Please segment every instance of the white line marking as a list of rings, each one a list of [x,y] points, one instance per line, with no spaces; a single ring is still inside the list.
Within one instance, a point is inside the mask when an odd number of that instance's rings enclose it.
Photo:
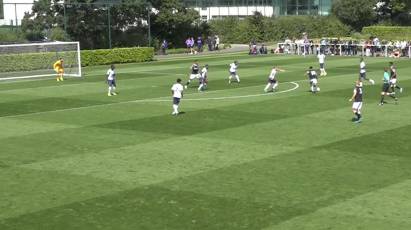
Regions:
[[[118,105],[130,103],[136,103],[159,102],[171,102],[168,96],[167,99],[160,99],[165,97],[160,97],[157,99],[142,99],[112,103],[101,104],[97,105],[84,106],[71,108],[55,110],[45,111],[30,113],[14,115],[6,116],[1,116],[0,118],[13,118],[31,115],[36,115],[49,113],[69,111],[91,108],[103,107],[113,105]],[[223,100],[232,99],[247,98],[265,96],[274,96],[278,94],[284,93],[296,90],[299,86],[299,84],[295,82],[285,82],[279,84],[284,84],[289,83],[294,85],[293,88],[273,93],[265,93],[248,95],[236,96],[217,97],[211,98],[194,98],[182,99],[185,101],[195,101],[218,100]],[[188,95],[198,95],[198,93],[185,94]],[[211,91],[212,92],[216,92],[217,91]],[[217,90],[222,91],[224,90]],[[256,86],[251,86],[254,87]]]

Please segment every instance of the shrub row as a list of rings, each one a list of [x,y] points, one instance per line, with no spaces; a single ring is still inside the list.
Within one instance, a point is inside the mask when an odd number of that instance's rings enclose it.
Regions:
[[[89,50],[85,50],[81,51],[82,66],[86,66],[103,65],[121,63],[125,63],[144,62],[153,60],[154,54],[154,49],[150,47],[135,47],[131,48],[121,48],[107,49]]]
[[[411,27],[393,26],[372,26],[368,27],[364,27],[362,31],[363,34],[367,34],[371,36],[375,36],[381,39],[388,40],[411,40]]]
[[[153,60],[154,52],[153,48],[149,48],[145,47],[141,48],[134,47],[136,48],[121,48],[102,50],[85,50],[81,51],[81,56],[82,66],[106,65],[108,64],[123,63],[144,62]],[[14,72],[47,69],[51,69],[54,62],[59,58],[57,53],[52,52],[46,53],[34,53],[10,54],[0,55],[0,68],[2,72]],[[76,63],[75,59],[76,55],[70,54],[66,54],[65,61],[66,64],[71,63]]]

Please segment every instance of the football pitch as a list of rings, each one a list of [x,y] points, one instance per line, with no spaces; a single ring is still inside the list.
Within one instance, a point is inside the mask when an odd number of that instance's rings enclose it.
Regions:
[[[309,66],[319,67],[316,57],[278,56],[249,56],[245,54],[226,54],[216,56],[172,58],[148,63],[116,65],[118,96],[107,97],[105,74],[109,66],[84,68],[84,78],[57,82],[53,79],[13,82],[0,82],[0,230],[60,230],[67,229],[164,230],[206,229],[219,230],[277,230],[365,229],[376,230],[391,229],[400,230],[411,229],[411,98],[411,67],[409,59],[366,58],[368,77],[376,81],[376,85],[364,84],[363,123],[353,124],[350,99],[359,70],[359,57],[326,57],[327,76],[319,79],[320,92],[316,94],[308,93],[309,85],[305,71]],[[197,93],[197,82],[186,90],[180,106],[181,115],[172,116],[171,86],[177,78],[188,79],[189,68],[196,58],[200,65],[209,64],[209,86],[205,93]],[[386,98],[387,104],[379,106],[383,72],[389,61],[394,61],[398,69],[399,84],[405,89],[399,96],[398,106],[391,98]],[[273,65],[287,70],[278,75],[280,83],[277,93],[264,93],[268,75]],[[238,59],[241,83],[228,85],[228,65]]]

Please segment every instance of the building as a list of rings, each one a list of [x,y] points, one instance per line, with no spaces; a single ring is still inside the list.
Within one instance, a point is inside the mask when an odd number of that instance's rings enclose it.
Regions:
[[[21,25],[21,20],[23,19],[25,12],[30,12],[33,4],[34,0],[0,0],[0,25],[12,25],[16,26],[17,25]]]
[[[232,16],[243,18],[252,14],[256,11],[260,12],[263,15],[269,17],[275,16],[296,15],[329,15],[331,10],[332,0],[184,0],[185,6],[196,9],[200,14],[202,20],[207,20]]]
[[[183,0],[185,6],[196,9],[200,14],[202,20],[208,20],[232,16],[242,18],[251,15],[256,11],[268,17],[290,15],[328,15],[331,10],[332,0]],[[0,25],[20,25],[26,11],[30,13],[34,0],[0,0]],[[103,2],[118,3],[120,0],[99,0],[99,2]],[[65,2],[70,2],[69,0]]]

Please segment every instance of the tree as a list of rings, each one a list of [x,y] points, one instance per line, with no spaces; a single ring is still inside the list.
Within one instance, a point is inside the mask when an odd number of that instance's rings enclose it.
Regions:
[[[24,17],[22,21],[22,30],[26,35],[29,40],[41,40],[48,36],[51,29],[58,24],[62,22],[62,16],[55,13],[62,9],[60,4],[58,4],[58,0],[40,0],[35,2],[34,1],[31,14],[26,12]]]
[[[386,23],[390,23],[402,25],[409,25],[411,22],[410,20],[411,2],[410,0],[379,0],[376,4],[375,9],[378,17],[378,21],[381,22]]]
[[[150,2],[155,12],[151,11],[152,23],[153,34],[160,39],[166,39],[170,42],[176,46],[183,46],[186,38],[190,36],[194,37],[203,35],[202,32],[207,33],[207,31],[202,31],[201,28],[206,29],[207,27],[201,23],[199,14],[196,10],[184,7],[183,1],[179,0],[154,0]]]
[[[333,2],[332,13],[344,23],[350,26],[357,31],[361,31],[364,26],[370,25],[376,21],[377,15],[375,10],[376,2],[375,0],[336,0]]]

